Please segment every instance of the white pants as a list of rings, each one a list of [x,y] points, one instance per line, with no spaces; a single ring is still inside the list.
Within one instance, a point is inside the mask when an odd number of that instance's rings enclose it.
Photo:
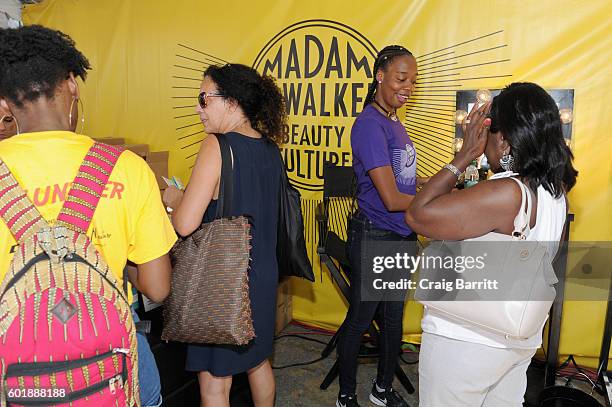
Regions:
[[[526,371],[537,349],[505,349],[456,340],[433,334],[423,333],[419,359],[419,407],[522,407],[527,384]]]

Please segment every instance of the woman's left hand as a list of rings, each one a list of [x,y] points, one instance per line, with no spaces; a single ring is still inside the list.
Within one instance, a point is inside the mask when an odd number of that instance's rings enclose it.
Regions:
[[[491,123],[491,119],[487,117],[491,106],[491,102],[488,102],[478,107],[476,105],[469,114],[462,125],[464,137],[463,138],[463,145],[458,155],[462,155],[467,156],[469,162],[481,156],[484,152],[487,143],[489,127]]]
[[[174,210],[179,206],[183,196],[184,192],[173,186],[170,186],[164,191],[162,200],[166,206]]]

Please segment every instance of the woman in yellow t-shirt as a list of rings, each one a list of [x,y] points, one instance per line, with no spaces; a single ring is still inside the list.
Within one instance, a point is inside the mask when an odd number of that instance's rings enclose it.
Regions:
[[[76,49],[73,40],[63,33],[40,26],[27,26],[17,29],[0,29],[0,108],[5,119],[10,117],[17,134],[0,142],[0,156],[46,221],[53,223],[61,208],[80,165],[94,141],[87,136],[75,133],[79,119],[80,92],[77,78],[85,79],[90,64],[83,54]],[[129,280],[136,288],[154,301],[162,301],[169,294],[171,266],[167,253],[177,239],[163,207],[155,175],[141,158],[129,151],[124,151],[119,157],[100,200],[87,233],[99,253],[103,256],[120,283],[123,279],[123,271],[128,259],[137,265],[137,270],[130,274]],[[12,249],[16,243],[5,223],[0,221],[0,280],[3,279],[12,258]],[[149,377],[140,376],[142,406],[160,405],[159,379],[152,397],[145,394]],[[142,362],[155,363],[149,351],[144,358],[139,345],[139,370],[151,373],[157,370],[143,369]],[[146,338],[139,336],[139,344],[148,346]]]

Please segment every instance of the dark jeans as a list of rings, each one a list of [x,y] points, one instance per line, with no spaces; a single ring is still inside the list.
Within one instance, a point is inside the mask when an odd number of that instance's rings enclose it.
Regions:
[[[161,406],[162,402],[160,378],[158,368],[153,354],[145,334],[137,332],[138,350],[138,371],[141,405],[144,407],[157,407]],[[139,322],[139,317],[133,309],[132,314],[135,322]]]
[[[351,266],[349,309],[342,328],[342,332],[338,343],[340,394],[354,394],[356,390],[356,377],[358,362],[358,355],[363,335],[369,326],[378,310],[380,334],[379,341],[379,361],[376,381],[379,387],[387,389],[391,386],[401,345],[404,301],[386,301],[384,295],[381,301],[362,301],[361,296],[362,273],[372,271],[362,269],[361,259],[362,245],[377,241],[416,241],[416,234],[405,237],[394,232],[377,228],[362,215],[358,215],[349,220],[347,247],[347,253]]]

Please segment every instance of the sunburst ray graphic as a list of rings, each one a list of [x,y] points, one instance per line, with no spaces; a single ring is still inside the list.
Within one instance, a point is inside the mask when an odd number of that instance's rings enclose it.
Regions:
[[[194,166],[196,157],[201,143],[205,137],[203,126],[197,113],[195,112],[200,83],[202,79],[202,74],[206,68],[212,65],[219,65],[228,64],[226,60],[190,46],[178,43],[176,47],[175,60],[172,71],[172,100],[173,118],[175,122],[176,139],[179,143],[180,149],[183,153],[183,157],[190,169]]]
[[[508,49],[501,35],[505,31],[499,30],[416,56],[419,72],[415,90],[406,107],[404,124],[416,148],[418,157],[418,176],[429,176],[435,174],[441,167],[452,159],[452,143],[455,133],[456,92],[461,90],[465,82],[512,77],[512,73],[502,74],[494,74],[505,67],[511,58],[498,57]]]

